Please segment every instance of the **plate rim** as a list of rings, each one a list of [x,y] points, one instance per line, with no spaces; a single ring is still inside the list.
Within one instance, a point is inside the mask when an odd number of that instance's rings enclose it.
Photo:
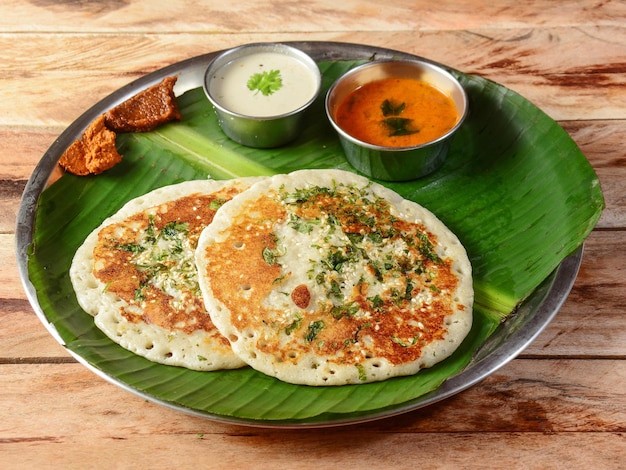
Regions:
[[[518,313],[526,323],[521,330],[510,332],[508,326],[511,322],[503,322],[488,339],[494,342],[500,341],[508,347],[498,346],[492,351],[488,351],[485,344],[475,352],[472,360],[462,371],[446,380],[435,390],[414,400],[396,405],[392,409],[374,410],[363,415],[316,422],[313,417],[299,422],[249,419],[220,415],[190,408],[161,399],[133,387],[97,368],[66,346],[66,351],[78,362],[108,382],[153,403],[191,415],[207,418],[217,422],[255,427],[293,429],[328,427],[355,424],[388,418],[420,409],[441,401],[474,386],[518,356],[548,325],[561,308],[573,286],[582,262],[585,243],[564,259],[547,279],[529,298],[530,302],[537,301],[537,296],[542,297],[536,310]],[[211,60],[226,49],[222,49],[193,57],[177,62],[140,77],[116,90],[90,107],[67,127],[55,140],[41,158],[28,180],[22,195],[17,216],[15,238],[18,272],[28,299],[38,318],[58,343],[65,347],[64,341],[39,304],[36,291],[29,278],[28,269],[29,251],[32,245],[39,197],[47,185],[65,148],[78,137],[89,124],[104,111],[124,101],[139,91],[160,81],[167,76],[175,74],[180,75],[174,91],[179,95],[201,85],[204,72]],[[301,49],[313,56],[316,61],[351,60],[370,58],[418,58],[441,66],[449,70],[455,69],[420,56],[388,48],[345,42],[323,41],[285,41],[284,43]]]

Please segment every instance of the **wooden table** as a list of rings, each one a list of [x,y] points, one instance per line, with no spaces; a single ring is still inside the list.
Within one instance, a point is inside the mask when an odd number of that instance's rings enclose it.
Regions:
[[[0,313],[0,467],[5,468],[283,468],[325,467],[330,468],[626,468],[626,461],[626,208],[626,2],[528,0],[427,2],[414,0],[273,2],[268,0],[151,2],[134,0],[65,2],[16,0],[0,8],[0,159],[1,163],[0,200]],[[392,48],[424,56],[467,72],[485,76],[524,95],[558,121],[579,145],[599,175],[608,207],[587,242],[582,268],[570,296],[555,319],[524,353],[475,387],[435,405],[391,419],[325,430],[278,431],[229,425],[190,416],[152,404],[101,379],[73,360],[40,324],[23,291],[15,262],[15,221],[21,193],[35,165],[57,136],[93,103],[139,76],[190,57],[252,41],[335,40]]]

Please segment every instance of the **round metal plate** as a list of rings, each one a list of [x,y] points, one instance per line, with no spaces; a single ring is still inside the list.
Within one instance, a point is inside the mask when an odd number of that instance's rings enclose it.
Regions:
[[[478,383],[513,359],[539,335],[555,316],[570,292],[577,275],[582,259],[583,247],[565,258],[558,267],[512,316],[507,319],[475,354],[470,364],[460,373],[444,382],[437,390],[412,401],[354,418],[341,418],[318,422],[295,423],[291,422],[267,422],[226,417],[175,405],[130,387],[117,378],[104,373],[73,352],[69,351],[77,360],[106,380],[155,403],[187,413],[224,422],[266,427],[296,428],[332,426],[369,421],[401,414],[427,406],[456,394]],[[28,277],[28,256],[33,238],[34,222],[38,208],[38,198],[47,185],[57,166],[57,162],[65,149],[82,134],[83,130],[100,114],[134,95],[139,91],[160,81],[166,77],[175,74],[179,76],[175,89],[176,94],[180,95],[188,90],[201,87],[205,71],[212,59],[223,51],[217,51],[180,62],[151,73],[121,88],[93,106],[68,127],[51,146],[39,162],[27,183],[18,213],[16,231],[16,243],[19,272],[29,300],[39,318],[56,340],[63,345],[63,340],[48,319],[37,300],[37,293]],[[416,58],[409,54],[382,48],[353,44],[325,42],[291,42],[290,44],[305,51],[317,61],[323,61],[402,57]]]

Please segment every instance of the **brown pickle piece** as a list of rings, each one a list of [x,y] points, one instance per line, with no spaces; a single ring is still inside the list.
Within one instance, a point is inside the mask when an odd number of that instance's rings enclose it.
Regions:
[[[166,78],[159,83],[137,94],[121,104],[105,113],[105,122],[107,127],[116,132],[146,132],[152,130],[158,126],[173,120],[181,120],[181,115],[177,105],[173,89],[177,79],[174,75]]]
[[[74,141],[61,157],[58,164],[68,172],[81,176],[92,174],[98,174],[111,168],[122,160],[122,155],[119,154],[116,148],[116,134],[106,128],[104,116],[102,115],[92,122],[84,132],[79,140]]]

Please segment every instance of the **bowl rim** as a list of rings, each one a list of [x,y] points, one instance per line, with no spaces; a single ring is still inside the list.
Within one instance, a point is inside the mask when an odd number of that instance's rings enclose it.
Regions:
[[[465,89],[461,83],[450,71],[443,67],[426,60],[405,58],[401,59],[391,58],[389,59],[375,59],[363,64],[357,66],[351,69],[342,75],[331,85],[326,94],[324,103],[327,117],[333,127],[341,137],[357,145],[373,150],[384,152],[403,152],[416,150],[436,145],[450,138],[462,125],[468,115],[469,107],[469,101],[467,93]],[[330,108],[330,103],[333,93],[342,82],[366,69],[376,67],[390,63],[394,63],[413,66],[417,65],[428,68],[440,74],[450,80],[454,85],[460,91],[462,111],[456,124],[449,130],[438,138],[428,141],[418,145],[408,146],[387,146],[374,144],[358,139],[347,132],[337,123],[332,114]]]
[[[299,48],[280,42],[257,42],[240,45],[223,51],[211,60],[205,70],[202,82],[202,87],[207,98],[218,111],[232,117],[256,121],[270,121],[295,115],[307,109],[319,97],[322,86],[322,75],[316,61],[308,54]],[[309,100],[291,111],[279,114],[256,116],[232,111],[219,102],[210,92],[210,84],[213,74],[223,66],[234,60],[255,52],[276,52],[292,58],[304,64],[315,78],[315,89]]]

